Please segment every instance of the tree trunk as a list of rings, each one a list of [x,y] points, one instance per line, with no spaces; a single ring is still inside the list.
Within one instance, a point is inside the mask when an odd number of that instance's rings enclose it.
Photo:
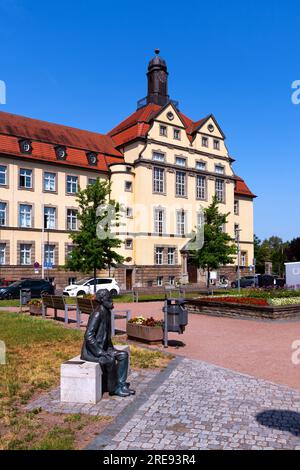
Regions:
[[[210,267],[208,267],[207,270],[207,287],[209,290],[210,284]]]
[[[93,272],[94,278],[94,293],[96,296],[96,275],[97,277],[96,271],[96,267],[94,267],[94,274]]]

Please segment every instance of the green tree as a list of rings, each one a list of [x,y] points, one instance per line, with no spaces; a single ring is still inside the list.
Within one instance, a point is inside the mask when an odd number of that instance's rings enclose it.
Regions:
[[[207,287],[209,287],[211,270],[216,269],[223,265],[234,264],[234,259],[237,251],[233,240],[230,235],[224,232],[223,228],[227,221],[228,215],[231,213],[223,214],[220,213],[218,207],[218,202],[215,196],[210,206],[204,210],[204,218],[205,222],[204,229],[204,244],[201,249],[190,252],[191,260],[199,267],[207,270]]]
[[[98,177],[95,183],[87,186],[84,190],[79,188],[76,199],[79,206],[78,212],[79,230],[75,232],[70,232],[70,237],[73,241],[74,247],[66,263],[66,268],[69,269],[86,273],[92,272],[95,279],[98,270],[113,266],[123,261],[123,257],[114,250],[121,246],[122,241],[114,237],[109,228],[115,223],[118,224],[121,209],[119,204],[110,198],[110,186],[109,182],[101,180]],[[96,291],[96,283],[93,290]]]
[[[256,235],[254,238],[254,250],[256,261],[256,272],[263,274],[265,271],[265,262],[272,262],[273,272],[283,276],[284,270],[284,263],[287,258],[286,250],[287,250],[288,243],[284,242],[280,237],[276,236],[272,236],[268,239],[265,239],[262,243]]]

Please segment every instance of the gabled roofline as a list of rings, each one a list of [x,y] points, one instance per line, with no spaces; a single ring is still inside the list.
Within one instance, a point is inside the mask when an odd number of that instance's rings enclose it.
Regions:
[[[224,139],[226,138],[225,134],[224,133],[220,127],[214,115],[215,114],[209,114],[207,117],[203,118],[203,120],[199,126],[198,126],[193,130],[192,134],[200,130],[207,122],[211,117],[214,121],[219,131]]]

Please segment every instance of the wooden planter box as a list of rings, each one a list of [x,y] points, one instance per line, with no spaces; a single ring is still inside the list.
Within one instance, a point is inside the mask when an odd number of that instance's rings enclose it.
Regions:
[[[128,338],[132,338],[133,339],[138,340],[149,343],[161,342],[163,339],[163,328],[161,327],[152,327],[140,325],[132,323],[127,323],[127,334]]]
[[[42,315],[42,306],[40,305],[29,305],[29,311],[31,315]]]

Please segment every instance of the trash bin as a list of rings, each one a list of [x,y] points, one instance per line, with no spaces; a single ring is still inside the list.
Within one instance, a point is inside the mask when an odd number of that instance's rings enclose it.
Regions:
[[[21,306],[25,305],[29,304],[28,303],[31,299],[31,290],[29,288],[23,289],[21,289],[20,294],[20,302]]]
[[[166,322],[167,320],[167,332],[177,332],[180,334],[184,333],[185,327],[188,323],[188,313],[185,307],[185,299],[165,299],[165,305],[163,310],[167,315]]]

